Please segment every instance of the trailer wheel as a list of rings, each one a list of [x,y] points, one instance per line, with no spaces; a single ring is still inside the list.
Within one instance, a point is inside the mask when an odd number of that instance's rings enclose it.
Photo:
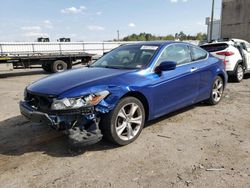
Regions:
[[[57,73],[58,72],[62,72],[66,70],[67,70],[68,66],[66,62],[62,60],[57,60],[53,62],[51,68],[52,68],[52,72]]]
[[[44,62],[42,65],[43,70],[47,72],[51,72],[51,64],[47,62]]]

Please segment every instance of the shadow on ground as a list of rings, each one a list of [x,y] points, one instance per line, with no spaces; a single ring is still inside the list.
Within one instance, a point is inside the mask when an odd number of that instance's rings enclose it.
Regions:
[[[66,136],[62,133],[56,131],[49,127],[45,125],[37,124],[27,121],[23,116],[17,116],[0,122],[0,154],[5,155],[11,156],[16,155],[16,156],[21,155],[32,152],[42,152],[51,156],[58,157],[69,157],[82,154],[86,151],[95,150],[106,150],[115,148],[115,146],[107,142],[102,141],[95,145],[86,147],[78,148],[73,147],[69,144]]]
[[[233,77],[228,77],[228,83],[239,83],[232,78]],[[248,73],[244,75],[244,79],[242,80],[246,79],[250,79],[250,73]]]
[[[244,75],[244,79],[250,79],[250,73]]]
[[[30,122],[21,116],[17,116],[0,122],[0,154],[11,156],[16,155],[21,155],[26,153],[35,152],[39,152],[39,151],[54,157],[69,157],[83,154],[87,151],[98,151],[114,149],[119,147],[105,140],[104,139],[97,144],[85,147],[77,148],[74,147],[69,144],[65,135],[61,133],[56,131],[45,125],[37,124]],[[179,114],[197,107],[202,107],[207,105],[200,103],[199,104],[191,106],[167,115],[146,123],[145,128],[155,124],[168,118],[173,117]]]

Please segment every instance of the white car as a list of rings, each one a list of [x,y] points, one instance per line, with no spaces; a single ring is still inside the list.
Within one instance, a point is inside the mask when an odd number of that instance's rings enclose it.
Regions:
[[[224,61],[228,75],[238,82],[242,81],[244,74],[250,72],[250,45],[247,41],[239,39],[230,39],[230,40],[218,42],[215,42],[202,45],[201,47],[209,52],[216,57],[221,59]]]

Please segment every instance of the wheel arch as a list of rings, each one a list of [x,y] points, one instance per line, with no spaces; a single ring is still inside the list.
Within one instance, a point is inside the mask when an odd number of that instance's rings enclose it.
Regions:
[[[238,60],[236,64],[235,63],[234,72],[235,72],[237,68],[238,65],[242,65],[244,70],[248,68],[246,62],[242,60]]]
[[[220,73],[216,76],[218,76],[221,77],[223,81],[223,84],[224,90],[227,82],[227,80],[224,74]]]
[[[121,98],[130,97],[134,97],[138,99],[143,104],[145,111],[145,119],[148,120],[149,116],[149,104],[147,99],[141,92],[133,91],[129,91],[129,92],[122,96]]]
[[[234,69],[231,76],[233,76],[234,81],[239,82],[241,82],[244,78],[244,74],[247,72],[245,72],[248,68],[244,61],[243,60],[239,60],[235,65]],[[242,66],[243,71],[243,75],[242,79],[239,80],[238,75],[236,74],[238,74],[237,70],[240,64],[241,68]]]

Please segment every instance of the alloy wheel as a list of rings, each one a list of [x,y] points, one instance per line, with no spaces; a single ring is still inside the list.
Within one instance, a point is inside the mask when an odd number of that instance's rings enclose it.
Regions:
[[[244,76],[244,71],[242,66],[240,65],[238,65],[237,70],[237,77],[240,82],[242,80]]]
[[[115,129],[118,136],[121,140],[123,140],[127,141],[132,139],[138,134],[143,122],[142,109],[135,103],[130,103],[125,105],[119,110],[116,120],[116,125]]]
[[[219,102],[221,99],[223,92],[223,82],[221,78],[217,78],[214,83],[213,88],[212,96],[214,101],[217,102]]]

